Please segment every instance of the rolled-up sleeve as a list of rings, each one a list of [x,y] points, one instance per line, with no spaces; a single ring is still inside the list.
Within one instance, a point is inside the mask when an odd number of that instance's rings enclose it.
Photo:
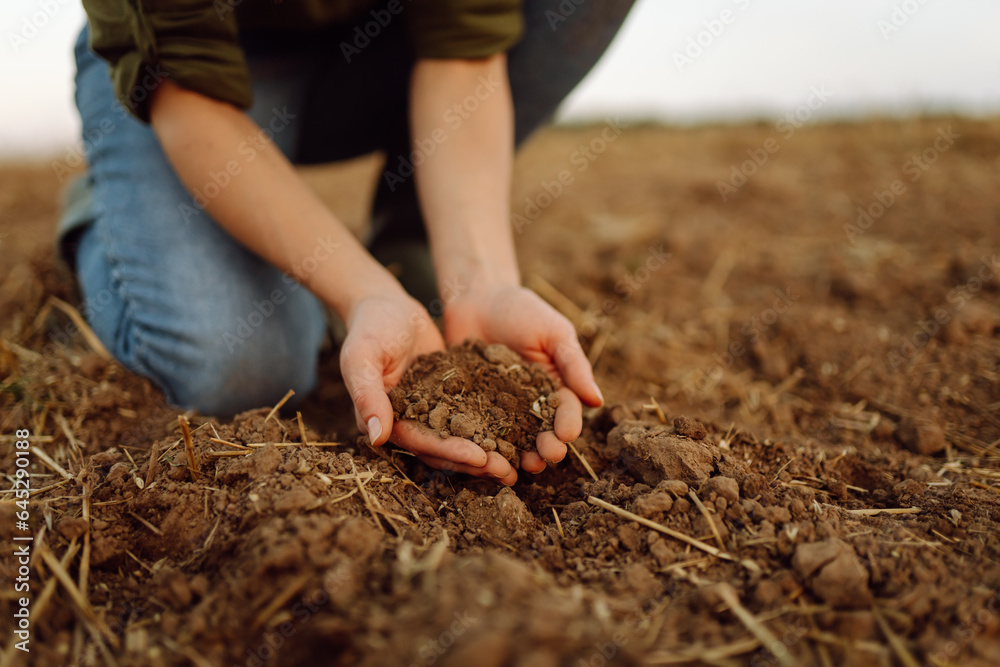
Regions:
[[[91,49],[110,63],[115,93],[120,102],[133,114],[145,122],[149,120],[148,102],[153,89],[161,80],[168,79],[185,88],[245,109],[252,104],[252,87],[243,51],[239,44],[237,22],[233,5],[229,0],[82,0],[91,28]]]
[[[406,8],[410,37],[416,56],[420,58],[485,58],[508,49],[520,39],[523,29],[522,0],[412,0],[412,5]]]

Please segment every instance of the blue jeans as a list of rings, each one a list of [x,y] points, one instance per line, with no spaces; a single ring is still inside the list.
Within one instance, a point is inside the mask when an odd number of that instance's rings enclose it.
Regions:
[[[129,116],[114,98],[107,64],[90,51],[86,26],[76,42],[76,94],[88,164],[89,208],[84,225],[75,230],[72,255],[82,291],[84,313],[97,336],[124,366],[155,381],[172,404],[219,416],[274,403],[292,388],[300,399],[316,385],[318,355],[325,331],[325,310],[318,300],[291,278],[243,247],[203,211],[175,174],[150,127]],[[256,99],[248,113],[293,163],[331,162],[382,149],[387,155],[386,170],[396,168],[397,156],[409,155],[406,109],[408,78],[412,63],[401,27],[391,25],[348,64],[338,45],[352,40],[354,25],[334,27],[316,36],[253,34],[243,36]],[[525,38],[508,54],[518,144],[546,120],[601,56],[633,1],[571,3],[575,12],[557,21],[545,12],[561,12],[559,0],[527,0]],[[374,237],[425,238],[411,177],[390,187],[382,177],[373,204]]]

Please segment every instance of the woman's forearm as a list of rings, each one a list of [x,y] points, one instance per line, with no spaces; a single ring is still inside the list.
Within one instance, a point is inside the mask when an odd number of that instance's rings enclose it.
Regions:
[[[354,305],[367,296],[401,289],[397,282],[368,253],[304,183],[287,160],[251,119],[234,107],[168,83],[161,86],[151,104],[151,123],[175,171],[190,191],[200,193],[199,201],[220,225],[256,254],[296,278],[347,321]]]
[[[519,276],[509,220],[509,204],[513,155],[513,110],[504,54],[482,60],[420,60],[414,68],[410,105],[412,135],[418,141],[445,133],[445,140],[436,144],[434,152],[416,167],[417,186],[430,238],[439,287],[445,300],[475,283],[519,284]],[[444,114],[458,104],[465,113],[450,116],[461,120],[457,127],[443,125]],[[471,96],[478,103],[473,111],[465,101]]]

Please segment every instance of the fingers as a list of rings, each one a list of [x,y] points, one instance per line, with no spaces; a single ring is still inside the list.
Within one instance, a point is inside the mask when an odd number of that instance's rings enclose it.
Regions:
[[[393,424],[391,436],[393,442],[419,456],[427,456],[476,469],[480,469],[487,465],[489,458],[483,449],[471,441],[456,437],[441,438],[434,432],[413,421],[403,420]]]
[[[341,368],[344,381],[354,404],[360,430],[369,435],[372,446],[379,446],[387,442],[393,423],[392,407],[386,392],[383,378],[384,369],[375,363],[381,358],[377,351],[345,343],[341,351]]]
[[[419,459],[427,465],[442,470],[467,474],[478,477],[492,478],[508,486],[513,485],[517,480],[517,473],[504,458],[495,452],[490,452],[486,464],[480,468],[429,455],[418,455]]]
[[[554,420],[554,434],[561,442],[571,442],[579,438],[582,432],[582,405],[577,395],[570,388],[563,387],[558,390],[559,401]]]
[[[536,447],[539,455],[546,463],[555,463],[561,461],[565,456],[567,452],[567,447],[552,431],[546,431],[538,434],[536,441]]]
[[[537,452],[521,452],[520,463],[521,468],[527,472],[534,474],[537,474],[543,471],[546,467],[546,463]]]
[[[574,329],[568,324],[564,327],[553,328],[546,343],[546,347],[565,385],[583,400],[588,406],[597,407],[603,404],[604,399],[594,379],[592,368],[581,347]]]

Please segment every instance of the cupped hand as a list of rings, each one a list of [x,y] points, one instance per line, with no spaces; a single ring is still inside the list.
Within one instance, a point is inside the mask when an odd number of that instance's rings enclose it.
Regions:
[[[603,397],[595,382],[590,364],[580,345],[573,324],[531,290],[512,285],[471,286],[446,306],[444,314],[445,339],[450,343],[457,343],[469,338],[478,338],[488,343],[502,343],[529,361],[540,363],[562,386],[558,389],[559,399],[553,430],[540,433],[536,440],[536,452],[522,453],[521,468],[532,473],[542,472],[547,464],[561,461],[567,453],[567,444],[580,436],[582,429],[582,403],[595,407],[603,404]]]
[[[416,301],[406,295],[368,297],[357,304],[347,319],[348,334],[341,348],[340,362],[343,379],[353,401],[358,429],[369,436],[372,446],[380,446],[389,440],[411,452],[426,464],[436,468],[496,479],[508,486],[516,481],[517,475],[508,462],[495,452],[487,453],[473,442],[456,437],[442,438],[418,422],[403,420],[394,422],[392,406],[387,394],[388,389],[397,385],[408,367],[418,356],[443,349],[444,341],[426,310]]]

